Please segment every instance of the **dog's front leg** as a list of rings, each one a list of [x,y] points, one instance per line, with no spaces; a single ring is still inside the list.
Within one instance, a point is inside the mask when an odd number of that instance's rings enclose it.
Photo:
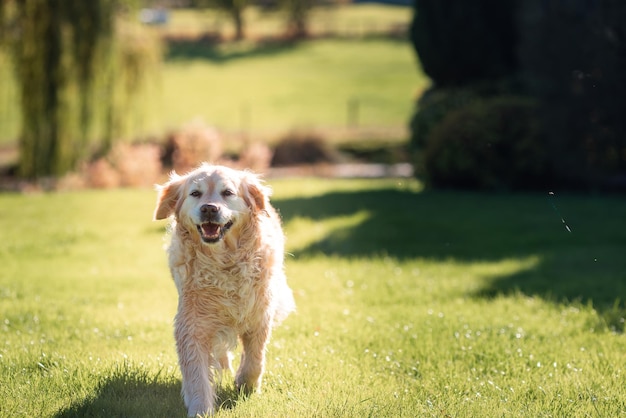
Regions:
[[[265,349],[271,333],[270,320],[266,324],[262,324],[258,329],[244,333],[241,337],[243,348],[240,367],[237,372],[235,382],[237,389],[245,393],[249,394],[256,390],[260,390],[262,375],[264,370],[265,360]]]
[[[209,355],[205,347],[202,347],[197,340],[182,327],[176,327],[175,334],[180,367],[182,375],[182,395],[190,417],[201,416],[206,414],[210,415],[214,413],[214,404],[215,394],[213,386],[213,376],[209,367]]]

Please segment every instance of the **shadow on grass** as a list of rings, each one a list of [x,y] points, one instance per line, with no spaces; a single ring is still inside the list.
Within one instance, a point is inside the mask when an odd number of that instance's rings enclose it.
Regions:
[[[250,45],[230,46],[226,47],[209,40],[197,39],[181,39],[168,41],[168,49],[165,58],[172,61],[201,59],[220,64],[243,58],[267,57],[277,55],[291,51],[300,44],[296,41],[281,41],[267,42]]]
[[[167,43],[167,51],[164,59],[171,61],[203,59],[218,64],[226,63],[239,59],[246,58],[269,57],[289,52],[305,44],[321,39],[333,39],[339,41],[351,42],[353,41],[361,43],[368,40],[373,41],[383,40],[390,43],[403,43],[407,41],[404,36],[391,37],[387,35],[372,35],[364,37],[360,37],[355,39],[337,36],[332,37],[312,38],[305,39],[284,37],[271,37],[253,42],[232,43],[228,42],[220,42],[211,37],[170,39]]]
[[[143,417],[147,418],[162,417],[187,417],[186,411],[180,391],[181,383],[179,379],[172,377],[160,378],[158,374],[154,376],[147,373],[127,368],[126,372],[117,369],[112,376],[104,377],[95,390],[96,394],[74,404],[54,415],[57,418],[100,417]],[[217,387],[217,407],[220,411],[234,408],[238,403],[247,397],[232,387]]]
[[[577,302],[594,306],[610,328],[623,332],[626,311],[623,302],[626,298],[626,199],[617,197],[577,196],[558,197],[538,194],[518,194],[506,195],[454,192],[417,193],[399,190],[375,190],[326,194],[322,196],[275,201],[286,223],[298,217],[321,221],[330,218],[350,215],[361,211],[368,214],[363,221],[349,227],[336,229],[322,239],[294,252],[296,259],[321,253],[349,257],[366,257],[386,255],[400,259],[422,258],[465,262],[492,261],[515,258],[537,257],[539,261],[535,267],[516,274],[492,278],[475,296],[487,298],[520,292],[555,302]]]

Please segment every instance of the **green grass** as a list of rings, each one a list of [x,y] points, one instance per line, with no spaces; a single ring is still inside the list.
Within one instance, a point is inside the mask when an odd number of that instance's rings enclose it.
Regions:
[[[625,229],[626,200],[622,197],[563,195],[497,195],[466,193],[423,192],[413,180],[272,180],[275,205],[282,211],[288,243],[287,271],[299,310],[275,331],[270,345],[263,394],[239,398],[228,379],[219,391],[222,407],[217,416],[231,417],[287,416],[348,417],[360,416],[451,417],[499,416],[526,417],[613,417],[626,415],[626,368],[623,301],[626,293]],[[168,273],[163,247],[163,223],[150,221],[155,197],[150,189],[28,195],[0,195],[0,381],[0,416],[102,416],[184,417],[172,330],[177,295]],[[561,214],[572,231],[565,230]]]
[[[415,56],[406,42],[387,40],[324,40],[294,44],[259,46],[232,46],[218,50],[179,51],[186,59],[171,59],[163,69],[164,124],[177,126],[197,116],[225,130],[248,130],[254,134],[259,131],[285,131],[293,128],[347,126],[349,101],[357,100],[359,104],[358,124],[362,126],[401,126],[407,123],[416,95],[426,84],[426,79],[418,73]],[[194,58],[201,53],[206,55]]]

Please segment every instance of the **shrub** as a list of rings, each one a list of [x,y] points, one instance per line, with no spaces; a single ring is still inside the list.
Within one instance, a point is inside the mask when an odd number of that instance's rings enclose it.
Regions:
[[[421,156],[425,147],[428,142],[429,135],[434,126],[440,123],[447,113],[456,109],[467,106],[478,99],[477,95],[469,89],[434,89],[427,92],[419,99],[416,110],[410,122],[410,128],[411,134],[410,143],[410,147],[413,158],[415,173],[421,177],[425,174]]]
[[[478,100],[469,105],[450,112],[432,129],[422,155],[422,159],[426,182],[429,186],[443,188],[464,188],[500,190],[546,188],[551,184],[548,155],[539,126],[536,103],[530,99],[514,96],[502,96],[493,98]]]
[[[119,144],[114,147],[111,153],[110,158],[119,175],[120,181],[120,186],[127,187],[150,187],[157,183],[162,172],[162,167],[160,159],[161,150],[157,144],[145,144]]]
[[[438,87],[467,85],[479,81],[506,77],[515,72],[517,68],[517,37],[515,22],[516,0],[415,0],[414,5],[415,13],[410,29],[410,37],[425,72]]]
[[[623,112],[626,107],[626,44],[624,34],[624,23],[626,19],[626,2],[617,0],[601,1],[572,1],[546,2],[542,0],[526,0],[520,3],[520,43],[519,54],[528,82],[528,92],[541,100],[541,112],[548,141],[553,149],[561,151],[555,161],[555,170],[560,184],[572,188],[589,187],[594,188],[608,186],[626,174],[626,119]]]
[[[170,134],[166,141],[164,153],[162,158],[163,166],[171,168],[178,173],[185,173],[195,168],[203,162],[209,162],[214,163],[218,161],[222,155],[222,143],[221,138],[215,129],[198,121],[195,121]]]
[[[268,145],[258,142],[254,142],[244,147],[239,156],[238,163],[239,168],[248,169],[258,173],[261,173],[267,170],[270,166],[273,154]]]
[[[333,149],[321,135],[309,132],[296,132],[288,135],[279,141],[274,150],[274,154],[272,161],[272,166],[280,166],[321,163],[325,162],[330,163],[337,162],[339,158],[337,151]]]
[[[99,158],[85,165],[83,170],[86,183],[87,186],[94,188],[107,189],[119,187],[120,183],[120,177],[119,173],[106,158]]]
[[[118,143],[106,157],[100,157],[89,163],[83,169],[83,175],[86,186],[97,188],[136,187],[150,187],[157,183],[162,172],[162,167],[160,159],[160,146],[153,144],[130,144]]]

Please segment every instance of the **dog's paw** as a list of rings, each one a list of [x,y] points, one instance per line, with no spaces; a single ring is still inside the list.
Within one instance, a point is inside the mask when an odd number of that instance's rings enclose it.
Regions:
[[[260,392],[260,381],[248,381],[238,376],[235,381],[235,385],[238,392],[247,396],[248,396],[256,392]]]
[[[210,410],[202,411],[196,411],[188,410],[188,417],[193,418],[201,418],[213,416],[214,412],[211,408]]]
[[[199,404],[190,404],[188,408],[188,417],[201,417],[212,416],[215,412],[212,406],[203,405]]]

